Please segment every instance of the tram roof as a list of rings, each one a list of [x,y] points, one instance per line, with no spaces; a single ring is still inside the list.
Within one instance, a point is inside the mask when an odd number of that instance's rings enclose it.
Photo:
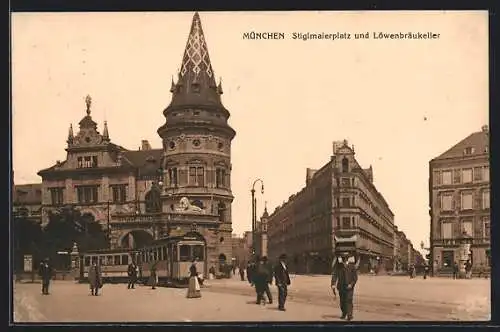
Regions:
[[[123,248],[116,248],[114,249],[101,249],[89,250],[85,252],[82,252],[82,254],[121,254],[127,254],[138,250],[139,249]]]

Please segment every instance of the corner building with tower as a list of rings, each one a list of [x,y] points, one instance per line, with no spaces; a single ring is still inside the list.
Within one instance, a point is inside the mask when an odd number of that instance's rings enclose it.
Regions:
[[[111,142],[107,122],[101,135],[91,117],[92,101],[88,96],[86,115],[80,122],[79,132],[75,135],[71,125],[67,142],[67,159],[37,173],[42,177],[42,185],[14,187],[14,210],[31,206],[39,206],[33,214],[43,225],[48,223],[50,213],[58,211],[61,207],[70,206],[98,221],[104,231],[108,233],[110,248],[138,247],[160,237],[195,231],[203,235],[207,243],[207,260],[209,267],[232,262],[232,229],[231,206],[233,199],[231,188],[231,142],[236,133],[228,124],[229,112],[221,103],[222,86],[216,82],[199,16],[195,12],[176,83],[172,78],[171,86],[172,100],[163,112],[166,122],[157,131],[162,140],[163,149],[152,149],[147,141],[143,141],[140,150],[130,150]],[[34,203],[32,197],[38,197],[40,205]],[[33,193],[25,192],[33,189]]]

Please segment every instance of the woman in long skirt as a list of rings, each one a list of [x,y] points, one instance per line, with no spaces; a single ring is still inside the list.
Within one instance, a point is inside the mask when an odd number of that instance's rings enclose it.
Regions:
[[[192,264],[190,268],[190,274],[188,287],[187,298],[200,298],[201,296],[200,284],[198,278],[198,274],[196,266],[196,263],[197,259],[194,259]]]

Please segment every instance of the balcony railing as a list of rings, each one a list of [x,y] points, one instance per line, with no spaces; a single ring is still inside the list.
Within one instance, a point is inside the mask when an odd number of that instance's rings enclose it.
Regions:
[[[461,239],[437,239],[433,241],[434,246],[441,246],[439,245],[449,246],[460,245],[462,241]],[[479,245],[490,244],[490,238],[472,238],[472,244],[475,245]]]

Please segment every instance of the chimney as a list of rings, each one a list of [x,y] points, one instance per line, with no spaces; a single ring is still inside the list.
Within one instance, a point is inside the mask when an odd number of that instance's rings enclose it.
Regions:
[[[149,140],[142,140],[141,143],[141,150],[151,150],[151,147],[148,141]]]

